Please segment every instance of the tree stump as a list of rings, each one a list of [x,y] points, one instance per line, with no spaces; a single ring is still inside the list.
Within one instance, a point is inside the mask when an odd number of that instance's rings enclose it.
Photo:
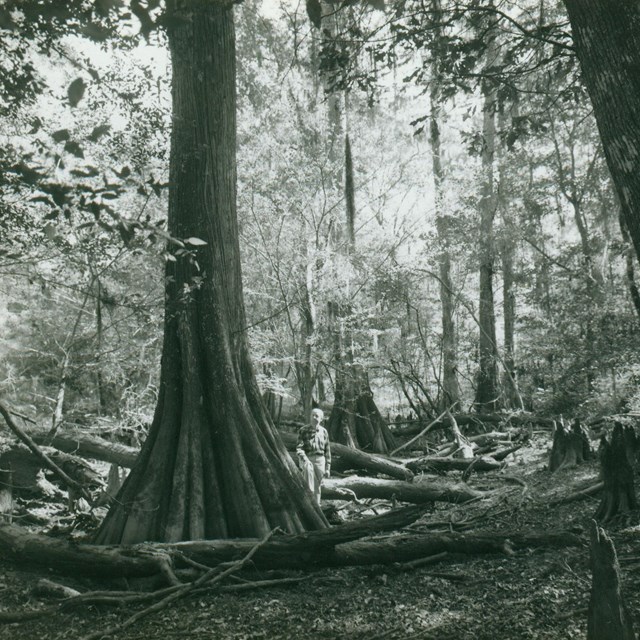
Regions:
[[[587,431],[576,418],[569,427],[556,423],[554,430],[553,443],[549,463],[549,471],[554,472],[561,469],[574,467],[591,458],[592,453],[589,439]]]
[[[634,485],[634,471],[637,444],[638,440],[632,427],[624,427],[617,421],[609,439],[603,434],[600,444],[599,455],[601,466],[601,472],[604,485],[602,500],[594,517],[601,522],[608,522],[617,516],[636,509],[638,505]]]
[[[635,640],[635,636],[632,626],[632,622],[621,591],[619,568],[615,548],[610,538],[594,522],[591,531],[590,555],[592,574],[592,586],[588,611],[587,634],[587,640]]]
[[[13,474],[11,468],[7,469],[0,469],[0,524],[11,524],[12,520],[13,504]]]

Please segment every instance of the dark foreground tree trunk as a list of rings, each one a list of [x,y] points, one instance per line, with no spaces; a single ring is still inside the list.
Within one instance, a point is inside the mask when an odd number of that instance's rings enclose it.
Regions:
[[[570,427],[566,427],[561,423],[556,424],[553,439],[552,449],[550,454],[549,469],[552,472],[561,469],[575,466],[591,458],[591,448],[589,438],[585,429],[576,418]]]
[[[173,71],[172,99],[173,103],[168,229],[172,237],[183,239],[184,248],[171,244],[172,259],[167,262],[164,340],[159,398],[150,432],[135,466],[118,495],[95,539],[102,544],[133,543],[146,540],[169,541],[209,538],[262,536],[277,526],[291,533],[326,526],[326,520],[311,498],[264,409],[248,354],[241,276],[236,209],[235,38],[231,3],[224,0],[197,2],[175,0],[168,5],[167,28]]]
[[[608,0],[564,0],[572,27],[573,39],[581,66],[583,78],[591,99],[606,159],[617,192],[627,228],[631,236],[637,255],[640,259],[640,142],[640,33],[640,5],[630,0],[615,2]]]
[[[636,636],[633,630],[632,621],[621,591],[620,574],[616,552],[612,542],[603,529],[598,528],[594,521],[591,534],[590,556],[592,575],[592,585],[588,613],[587,640],[635,640]]]
[[[624,427],[619,423],[615,423],[610,439],[603,435],[600,445],[599,454],[601,466],[601,472],[604,485],[602,499],[594,517],[599,521],[605,523],[617,516],[636,509],[638,505],[635,493],[634,480],[634,472],[637,444],[637,438],[632,427]]]

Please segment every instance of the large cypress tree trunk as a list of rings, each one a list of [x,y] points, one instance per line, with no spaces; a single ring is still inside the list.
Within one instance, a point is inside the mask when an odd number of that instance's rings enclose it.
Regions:
[[[640,72],[640,4],[631,0],[621,0],[614,2],[607,0],[564,0],[571,24],[575,46],[581,65],[583,80],[590,95],[606,158],[619,199],[626,224],[637,254],[640,259]]]
[[[197,238],[206,243],[185,241],[185,250],[174,251],[174,260],[167,262],[164,338],[159,399],[151,429],[138,460],[97,535],[97,542],[107,544],[208,538],[261,536],[276,526],[293,533],[324,526],[326,521],[312,500],[263,407],[248,353],[240,266],[236,206],[235,38],[231,3],[218,0],[195,2],[177,1],[168,8],[167,22],[173,74],[173,123],[170,168],[169,231],[175,238]]]

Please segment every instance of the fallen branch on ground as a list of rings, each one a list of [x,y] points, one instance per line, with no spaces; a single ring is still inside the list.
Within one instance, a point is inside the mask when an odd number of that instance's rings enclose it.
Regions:
[[[359,499],[372,498],[395,499],[399,501],[417,504],[433,501],[460,503],[484,496],[482,492],[473,489],[462,483],[444,482],[417,482],[409,483],[402,481],[373,478],[365,478],[358,476],[352,476],[345,478],[324,480],[322,492],[323,498],[332,499],[344,499],[347,492],[355,494]],[[468,466],[470,461],[460,460]]]
[[[92,497],[86,488],[81,484],[69,476],[41,450],[38,446],[14,421],[9,410],[0,402],[0,412],[9,428],[16,436],[21,441],[31,450],[33,454],[39,458],[45,466],[64,482],[67,487],[74,490],[90,502],[92,502]]]
[[[222,570],[224,565],[218,566],[211,569],[193,583],[177,586],[174,592],[169,594],[160,601],[135,614],[123,622],[87,635],[81,640],[94,640],[117,633],[135,624],[138,620],[164,608],[173,602],[184,597],[199,587],[206,585],[210,587],[220,582],[226,577],[240,570],[249,563],[258,550],[272,537],[276,531],[272,531],[254,545],[248,553],[240,560],[231,563]]]

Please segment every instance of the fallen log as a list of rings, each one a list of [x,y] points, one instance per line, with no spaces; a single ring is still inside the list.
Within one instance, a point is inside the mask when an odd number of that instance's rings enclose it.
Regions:
[[[160,545],[142,544],[135,547],[109,547],[98,545],[70,543],[64,540],[32,533],[16,525],[0,526],[0,558],[28,565],[44,565],[64,574],[121,577],[144,577],[159,574],[173,576],[171,566],[175,560],[180,564],[181,545]],[[297,536],[282,536],[269,542],[267,549],[276,548],[276,557],[285,549],[294,554],[308,554],[312,550],[321,555],[323,549],[377,533],[401,529],[416,521],[426,511],[422,506],[407,506],[381,515],[356,521],[337,527],[304,533]],[[248,552],[242,540],[225,540],[214,542],[227,550],[238,548],[240,554]],[[208,542],[189,542],[185,545],[211,544]],[[300,568],[300,564],[296,561],[293,566]],[[255,539],[249,547],[256,543]]]
[[[332,468],[336,470],[357,469],[364,469],[402,480],[411,480],[414,474],[403,465],[393,461],[379,454],[373,455],[360,450],[336,443],[331,443],[332,463]],[[291,451],[295,450],[297,442],[297,435],[280,431],[279,433],[287,449]]]
[[[46,566],[65,574],[104,577],[120,577],[149,576],[169,573],[171,564],[170,559],[166,552],[151,549],[140,553],[135,553],[126,548],[110,547],[77,544],[39,534],[32,533],[14,524],[0,525],[0,558],[16,561],[24,564]]]
[[[491,471],[501,469],[501,463],[490,457],[479,457],[471,460],[459,458],[445,458],[434,456],[425,456],[417,459],[406,462],[406,466],[415,473],[433,471],[437,472],[454,470],[465,471],[472,463],[474,471]]]
[[[435,501],[461,503],[484,496],[483,492],[475,490],[462,483],[440,482],[433,481],[427,482],[422,481],[409,483],[402,481],[387,480],[375,478],[365,478],[357,476],[351,476],[346,478],[324,480],[322,487],[322,497],[326,499],[343,499],[349,495],[355,495],[358,499],[373,498],[390,499],[417,504]],[[466,461],[467,467],[470,462]]]
[[[453,415],[456,421],[459,426],[477,425],[478,426],[502,424],[516,426],[522,426],[530,424],[535,424],[549,429],[553,428],[553,420],[548,418],[543,418],[532,414],[522,413],[509,415],[495,414],[470,414],[458,413]],[[420,432],[424,427],[424,421],[393,430],[394,435],[398,437],[413,436]],[[451,421],[446,417],[435,423],[431,429],[446,428],[451,427]]]
[[[571,532],[554,532],[513,532],[509,534],[472,534],[458,533],[436,534],[431,533],[394,535],[378,539],[363,539],[338,545],[332,549],[315,549],[299,545],[286,545],[273,541],[264,546],[254,558],[257,568],[304,568],[326,566],[353,566],[405,562],[446,552],[468,554],[501,553],[512,553],[514,549],[537,547],[553,547],[582,546],[583,540]],[[251,547],[252,541],[210,541],[174,543],[171,547],[180,549],[182,553],[191,559],[209,566],[240,556]]]
[[[53,440],[47,439],[47,434],[44,430],[31,428],[26,431],[37,444],[47,444],[61,451],[79,456],[116,464],[121,467],[132,468],[137,458],[139,450],[116,442],[111,442],[99,437],[82,435],[56,435]]]
[[[28,434],[16,424],[12,418],[10,411],[0,402],[0,414],[9,428],[23,444],[27,446],[32,453],[41,460],[43,467],[50,470],[70,489],[72,489],[89,500],[91,500],[91,497],[86,489],[78,482],[72,478],[43,452],[41,448],[36,444]]]
[[[577,546],[583,543],[579,537],[569,532],[541,533],[534,532],[499,534],[437,534],[429,533],[396,535],[364,540],[356,539],[366,529],[371,531],[371,522],[364,525],[353,523],[351,529],[339,527],[297,536],[280,536],[271,539],[260,547],[253,558],[253,564],[260,569],[306,569],[314,567],[405,562],[445,552],[470,554],[510,552],[512,548]],[[31,533],[15,525],[0,526],[0,557],[22,563],[44,566],[61,573],[101,577],[162,575],[171,583],[175,583],[174,567],[192,567],[194,562],[206,567],[215,567],[222,563],[236,561],[254,549],[258,541],[254,539],[197,541],[155,544],[145,543],[131,547],[111,547],[70,543],[64,540]],[[387,527],[397,515],[386,514],[378,518],[378,528],[387,517]]]

